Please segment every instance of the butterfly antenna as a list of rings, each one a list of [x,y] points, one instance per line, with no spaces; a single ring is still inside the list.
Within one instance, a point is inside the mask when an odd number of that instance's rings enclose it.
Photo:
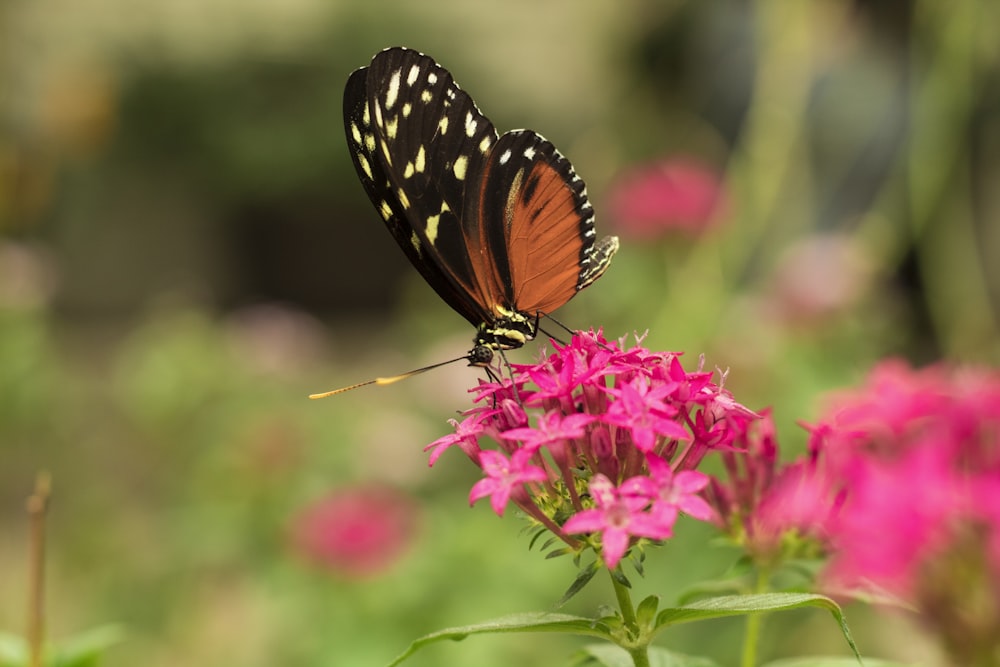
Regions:
[[[579,330],[575,330],[570,328],[566,325],[549,314],[544,314],[544,317],[558,326],[571,335],[579,334]],[[545,331],[541,330],[548,335],[552,335]]]
[[[359,383],[325,392],[310,394],[309,399],[320,399],[354,390],[365,386],[374,385],[383,386],[397,382],[436,368],[460,361],[464,361],[468,359],[467,355],[450,360],[437,363],[416,369],[398,375],[387,377],[379,377]]]
[[[544,314],[544,317],[560,327],[572,335],[583,333],[581,330],[575,330],[570,328],[555,318],[548,314]],[[549,337],[562,344],[566,344],[562,340],[540,326],[537,326],[537,329]],[[598,345],[606,350],[610,350],[611,348],[604,344],[597,341]]]

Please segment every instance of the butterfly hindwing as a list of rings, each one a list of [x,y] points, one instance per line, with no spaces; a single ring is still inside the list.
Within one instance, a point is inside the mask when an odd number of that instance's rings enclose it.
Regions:
[[[499,275],[505,290],[506,305],[532,315],[553,312],[602,273],[618,244],[609,250],[610,239],[603,239],[600,247],[595,242],[594,210],[588,199],[584,183],[576,174],[568,160],[549,142],[537,133],[527,130],[505,133],[495,146],[488,162],[480,193],[483,234],[494,249]]]

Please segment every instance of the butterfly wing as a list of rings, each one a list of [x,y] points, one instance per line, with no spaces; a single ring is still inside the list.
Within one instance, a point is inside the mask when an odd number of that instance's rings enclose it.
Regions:
[[[493,249],[497,278],[505,307],[531,315],[553,312],[603,273],[618,248],[617,237],[607,237],[597,242],[593,208],[588,199],[584,183],[576,174],[568,160],[549,142],[535,132],[521,130],[504,134],[489,153],[478,195],[466,215],[481,217],[480,244]]]
[[[408,258],[441,298],[475,326],[491,320],[489,282],[483,278],[495,272],[488,248],[481,247],[477,219],[462,216],[465,201],[477,190],[489,151],[498,138],[493,125],[481,114],[469,95],[456,85],[450,73],[430,58],[410,49],[390,48],[376,55],[370,66],[352,73],[345,90],[344,112],[347,137],[356,170],[372,202]]]

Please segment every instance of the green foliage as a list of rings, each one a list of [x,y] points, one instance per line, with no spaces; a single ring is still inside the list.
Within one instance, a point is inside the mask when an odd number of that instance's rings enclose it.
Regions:
[[[124,634],[120,627],[108,625],[92,629],[63,640],[56,646],[48,648],[40,667],[99,667],[103,662],[103,654],[109,649],[124,640]],[[0,633],[0,667],[31,667],[28,645],[22,638],[10,634]]]
[[[587,657],[608,667],[633,666],[638,664],[632,652],[638,649],[644,652],[655,635],[674,625],[731,616],[740,616],[792,610],[811,606],[826,609],[833,615],[856,658],[856,664],[863,664],[839,606],[831,599],[818,595],[777,593],[752,595],[730,596],[704,599],[681,607],[672,607],[661,611],[652,622],[657,602],[652,596],[640,603],[637,614],[641,635],[628,638],[621,625],[608,619],[595,619],[552,613],[527,613],[503,617],[491,621],[437,631],[417,639],[403,653],[390,663],[388,667],[395,667],[428,644],[444,640],[462,641],[471,635],[533,632],[562,633],[602,638],[610,644],[617,645],[621,650],[585,650]],[[650,664],[675,665],[679,667],[694,667],[713,664],[706,659],[681,656],[664,651],[651,656]],[[814,663],[806,661],[801,664],[826,664],[827,659],[812,659]]]

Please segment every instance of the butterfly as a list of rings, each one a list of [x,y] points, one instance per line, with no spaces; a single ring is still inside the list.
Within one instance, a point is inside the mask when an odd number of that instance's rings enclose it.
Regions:
[[[392,47],[375,55],[370,65],[353,72],[347,81],[344,97],[344,120],[350,155],[358,175],[374,207],[409,260],[443,300],[477,328],[472,348],[465,357],[471,365],[488,366],[496,351],[519,348],[537,335],[539,318],[553,312],[602,275],[620,245],[614,235],[597,240],[593,209],[584,184],[568,161],[548,140],[528,129],[500,134],[448,71],[431,58],[408,48]]]

